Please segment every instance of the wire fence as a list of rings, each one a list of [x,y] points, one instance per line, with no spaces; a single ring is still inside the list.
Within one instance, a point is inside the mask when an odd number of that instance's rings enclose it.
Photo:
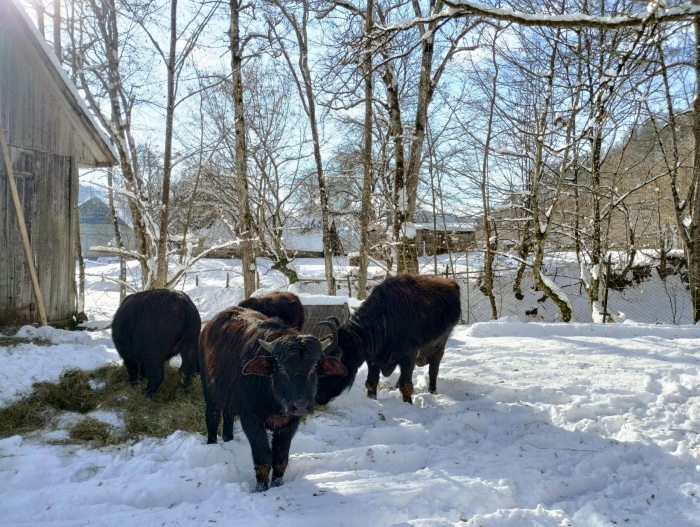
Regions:
[[[623,279],[615,274],[615,268],[610,273],[610,279],[606,281],[606,270],[602,270],[598,301],[599,307],[605,302],[605,322],[612,323],[633,322],[659,324],[692,324],[692,311],[685,268],[671,268],[662,273],[653,262],[647,265],[640,265],[634,268]],[[516,267],[501,260],[501,265],[494,268],[493,295],[498,318],[513,317],[523,322],[554,322],[560,320],[559,308],[544,293],[535,287],[531,269],[525,269],[519,289],[515,288],[517,272]],[[482,270],[462,270],[454,273],[450,265],[441,267],[439,275],[455,279],[460,286],[460,292],[463,324],[493,320],[493,309],[485,288]],[[591,301],[581,278],[581,273],[577,263],[564,263],[553,261],[544,267],[547,276],[556,283],[568,298],[572,311],[572,322],[595,322]],[[321,295],[327,294],[326,280],[300,280],[295,287],[299,292]],[[357,281],[355,276],[337,276],[337,296],[357,296]],[[368,292],[382,280],[376,278],[368,280]]]

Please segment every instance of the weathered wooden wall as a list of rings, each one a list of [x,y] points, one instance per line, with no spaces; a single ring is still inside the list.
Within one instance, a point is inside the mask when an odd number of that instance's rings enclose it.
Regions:
[[[74,106],[65,95],[66,85],[57,82],[44,55],[37,51],[37,42],[18,16],[17,9],[6,0],[0,0],[0,123],[5,133],[20,198],[49,321],[63,319],[74,313],[75,295],[74,288],[78,182],[78,164],[96,165],[95,149]],[[36,321],[39,313],[31,308],[35,301],[22,248],[4,160],[0,153],[0,326]]]
[[[70,157],[10,147],[10,154],[19,196],[21,202],[41,290],[49,320],[58,320],[66,318],[74,311],[75,297],[74,289],[75,257],[75,223],[77,219],[74,205],[77,201],[77,174]],[[23,251],[3,158],[0,153],[0,248],[0,326],[37,321],[38,315],[35,308],[35,300]]]
[[[86,127],[84,118],[75,103],[66,94],[70,91],[57,78],[50,65],[38,47],[33,35],[26,28],[9,0],[0,0],[0,55],[0,125],[4,128],[8,145],[44,152],[49,152],[73,157],[77,165],[96,166],[101,164],[96,157],[99,153]]]

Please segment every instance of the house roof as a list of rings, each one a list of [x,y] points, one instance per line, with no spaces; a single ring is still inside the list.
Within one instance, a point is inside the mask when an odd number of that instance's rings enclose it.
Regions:
[[[80,204],[78,208],[79,224],[90,224],[97,225],[112,224],[112,218],[108,204],[100,197],[93,197]],[[120,219],[118,219],[120,227],[125,228],[130,228],[127,224]]]
[[[100,156],[95,156],[98,160],[98,166],[111,166],[117,164],[119,158],[117,153],[107,136],[97,123],[75,86],[59,62],[53,51],[44,39],[26,12],[20,0],[0,0],[0,3],[7,3],[15,8],[19,20],[31,36],[36,50],[46,66],[56,85],[64,95],[72,108],[76,111],[80,121],[88,135],[93,141],[100,152]]]
[[[445,214],[443,219],[443,214],[438,214],[435,219],[436,229],[440,231],[458,232],[465,233],[475,232],[475,222],[472,220],[455,216],[450,214]],[[433,230],[434,226],[432,213],[424,210],[417,210],[414,216],[414,224],[416,230]]]
[[[307,218],[289,218],[286,225],[283,227],[282,242],[287,251],[310,252],[323,252],[323,244],[321,227]],[[236,237],[226,225],[226,224],[220,217],[215,220],[211,226],[198,231],[198,236],[212,243],[222,243],[231,241],[235,241]]]

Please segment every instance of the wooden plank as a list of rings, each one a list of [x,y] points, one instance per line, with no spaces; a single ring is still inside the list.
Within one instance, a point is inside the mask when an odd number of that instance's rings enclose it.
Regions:
[[[10,241],[8,237],[8,226],[9,216],[12,212],[9,197],[9,188],[3,168],[4,164],[0,164],[0,247],[4,248],[0,253],[0,310],[3,307],[10,307],[7,304],[9,295],[8,286],[10,254]],[[0,326],[7,323],[6,317],[0,316]]]
[[[5,162],[10,189],[15,209],[23,247],[32,284],[37,303],[41,324],[46,326],[47,322],[46,313],[41,292],[35,270],[31,248],[26,229],[21,203],[18,195],[11,161],[8,148],[6,143],[4,130],[0,126],[0,145]]]
[[[78,215],[79,189],[79,173],[77,165],[72,158],[68,159],[69,167],[68,166],[70,182],[69,203],[70,216],[69,227],[70,234],[68,243],[69,259],[69,265],[67,271],[67,283],[69,287],[69,304],[72,312],[76,310],[76,289],[75,284],[77,248],[77,229],[79,220]]]
[[[336,316],[342,324],[346,322],[350,316],[348,304],[336,305],[312,305],[304,306],[305,319],[302,333],[306,334],[310,334],[320,338],[324,337],[331,334],[331,330],[325,326],[320,326],[319,322],[326,320],[329,316]]]

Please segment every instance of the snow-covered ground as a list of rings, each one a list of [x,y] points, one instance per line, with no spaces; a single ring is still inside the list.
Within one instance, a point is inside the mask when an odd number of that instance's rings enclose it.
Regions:
[[[554,526],[699,526],[700,520],[700,358],[696,352],[700,327],[625,323],[608,325],[522,323],[514,318],[456,328],[441,366],[437,395],[427,394],[427,369],[415,370],[415,406],[406,405],[392,387],[398,375],[384,381],[377,401],[366,399],[362,385],[367,372],[363,367],[352,390],[306,421],[295,438],[285,485],[263,494],[250,493],[254,483],[250,446],[237,423],[233,443],[206,446],[203,436],[177,433],[164,440],[146,439],[134,445],[94,449],[83,446],[52,446],[35,436],[0,439],[0,525],[202,525],[405,526],[436,527],[466,525],[487,527]],[[119,360],[108,330],[77,332],[25,327],[16,335],[26,340],[0,346],[0,405],[8,404],[38,380],[55,380],[66,367],[91,368]],[[181,285],[198,306],[204,320],[241,299],[240,261],[211,259],[199,262]],[[86,308],[94,327],[107,326],[118,305],[117,264],[88,264]],[[628,310],[654,307],[663,321],[668,298],[648,294],[648,282],[610,298]],[[264,261],[259,262],[261,288],[278,289],[286,287],[282,274],[267,269]],[[301,276],[318,279],[324,276],[322,259],[299,259],[297,269]],[[536,301],[540,294],[525,288],[525,299],[549,316],[549,308]],[[119,415],[97,411],[90,416],[119,425]],[[337,273],[348,272],[347,260],[337,259]],[[475,283],[469,290],[471,309],[479,292]],[[129,266],[130,280],[138,279],[138,268]],[[66,426],[73,424],[76,416],[68,416]],[[579,297],[572,295],[575,311]]]
[[[80,446],[48,446],[32,438],[13,437],[0,441],[0,525],[170,525],[325,526],[541,526],[700,526],[700,360],[696,352],[700,328],[689,326],[561,324],[522,323],[508,319],[459,327],[452,336],[440,372],[437,395],[427,394],[427,369],[416,369],[415,407],[402,402],[399,392],[387,389],[397,376],[385,383],[376,402],[364,397],[364,367],[351,391],[305,422],[293,442],[286,484],[263,494],[250,493],[254,480],[249,445],[237,423],[233,443],[206,446],[204,437],[177,433],[164,440],[146,439],[136,445],[95,449]],[[116,359],[106,331],[86,334],[52,331],[40,336],[53,344],[39,348],[31,344],[0,350],[3,394],[26,388],[33,378],[56,378],[62,366],[90,367]]]

